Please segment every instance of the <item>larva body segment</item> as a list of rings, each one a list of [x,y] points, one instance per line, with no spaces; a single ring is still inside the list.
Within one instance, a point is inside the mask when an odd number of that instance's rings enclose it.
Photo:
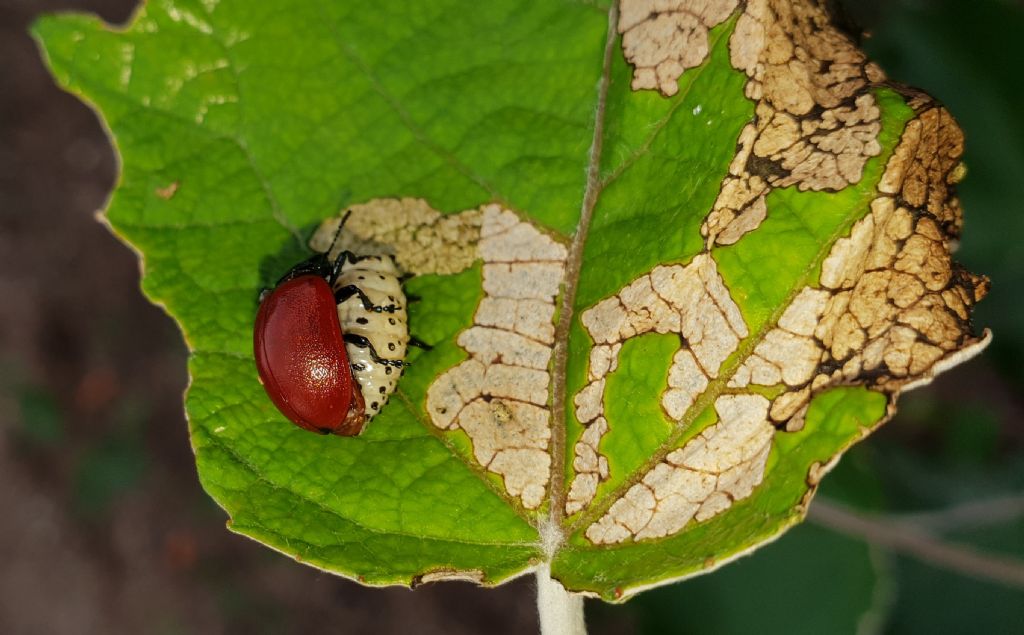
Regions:
[[[348,254],[333,288],[338,299],[337,310],[353,375],[364,399],[366,419],[376,415],[394,392],[403,370],[409,339],[406,298],[401,286],[400,272],[391,256],[385,255],[354,256]]]

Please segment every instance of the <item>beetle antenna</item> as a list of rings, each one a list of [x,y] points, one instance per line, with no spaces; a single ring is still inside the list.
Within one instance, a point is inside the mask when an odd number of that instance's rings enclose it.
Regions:
[[[341,220],[336,230],[335,234],[329,247],[326,253],[329,254],[333,251],[340,237],[342,231],[347,221],[351,215],[352,211],[348,209],[345,214]]]
[[[340,275],[342,267],[345,261],[351,259],[351,252],[342,249],[334,260],[328,281],[332,288]],[[345,213],[340,222],[330,246],[324,256],[329,258],[337,243],[344,227],[353,212],[349,208]]]

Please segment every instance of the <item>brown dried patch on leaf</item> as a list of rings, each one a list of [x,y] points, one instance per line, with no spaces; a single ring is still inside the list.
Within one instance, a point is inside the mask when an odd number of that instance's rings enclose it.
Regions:
[[[980,342],[970,334],[970,308],[987,293],[988,279],[968,273],[950,260],[951,243],[959,236],[962,209],[951,187],[961,176],[962,134],[944,107],[930,106],[908,124],[879,184],[881,195],[872,202],[871,213],[855,225],[849,237],[839,240],[822,266],[821,285],[834,293],[825,317],[815,333],[826,349],[826,362],[839,367],[830,377],[849,380],[870,374],[873,384],[890,392],[927,373],[940,359]]]
[[[770,409],[771,420],[789,430],[801,428],[806,406],[815,393],[839,384],[862,384],[891,393],[929,381],[933,375],[979,352],[988,342],[988,335],[978,339],[971,334],[970,310],[987,292],[988,280],[971,274],[951,261],[950,246],[960,233],[961,209],[952,187],[962,175],[963,135],[946,110],[918,99],[922,111],[907,126],[879,184],[880,196],[871,203],[871,212],[853,226],[849,236],[837,240],[822,266],[819,289],[806,287],[797,296],[773,330],[769,331],[731,380],[730,387],[785,385],[786,391],[774,399]]]
[[[801,190],[839,190],[860,181],[866,160],[879,154],[880,113],[869,87],[885,77],[849,39],[832,26],[825,10],[814,2],[781,0],[749,0],[730,40],[731,64],[748,75],[745,94],[757,102],[754,121],[741,131],[735,156],[712,209],[701,229],[709,244],[731,244],[759,225],[766,215],[765,197],[772,189],[796,186]]]
[[[414,588],[424,584],[446,581],[462,581],[482,584],[486,579],[484,572],[478,569],[459,570],[442,568],[422,574],[414,578],[410,586]]]
[[[736,9],[739,0],[621,0],[618,27],[625,57],[635,68],[632,84],[633,90],[656,89],[667,97],[678,93],[678,80],[685,70],[698,66],[707,58],[709,51],[708,33],[710,29],[725,21]]]
[[[608,431],[609,422],[604,418],[603,400],[606,376],[616,369],[618,353],[624,340],[651,332],[679,334],[681,347],[675,356],[669,372],[668,387],[662,398],[662,406],[671,419],[680,420],[711,380],[718,376],[719,367],[748,334],[747,328],[718,271],[714,260],[707,254],[700,254],[688,265],[660,266],[629,284],[615,295],[600,302],[582,314],[581,321],[595,343],[591,353],[588,371],[588,383],[574,398],[576,417],[586,428],[574,448],[574,477],[568,492],[565,510],[568,515],[578,512],[594,498],[599,483],[609,477],[607,461],[598,450],[599,439]]]
[[[907,127],[888,162],[869,214],[853,225],[849,235],[836,241],[822,265],[819,288],[805,287],[795,295],[775,325],[761,337],[727,384],[732,392],[754,385],[779,389],[773,399],[757,394],[722,394],[714,403],[720,421],[668,455],[627,489],[584,534],[595,545],[665,537],[725,510],[735,501],[750,495],[762,480],[775,429],[801,429],[812,396],[835,385],[864,385],[891,395],[890,406],[901,391],[920,384],[980,351],[989,341],[988,333],[979,338],[972,335],[969,312],[988,290],[987,279],[970,274],[951,261],[950,248],[960,231],[961,211],[953,186],[962,176],[963,135],[947,112],[924,98],[916,98],[917,116]],[[597,316],[604,329],[594,338],[599,346],[670,322],[653,302],[628,311],[630,291],[645,289],[639,280],[618,295],[592,308],[591,324]],[[701,394],[714,378],[692,344],[675,355],[663,406],[673,417],[694,402],[688,396]],[[595,382],[577,396],[577,412],[582,422],[599,404],[587,391]],[[813,465],[807,478],[813,489],[839,456],[826,463]],[[675,289],[699,305],[691,286],[682,283]],[[679,385],[687,385],[677,405],[668,398]],[[605,369],[603,352],[591,360],[591,368]],[[591,381],[604,382],[602,377],[592,371]],[[676,305],[659,291],[658,297]]]
[[[414,274],[454,274],[469,268],[478,257],[477,244],[480,239],[484,208],[469,210],[456,214],[444,215],[432,208],[423,199],[404,198],[400,199],[377,199],[347,208],[352,213],[338,242],[330,254],[332,258],[345,249],[357,254],[392,254],[403,271]],[[323,252],[328,250],[341,220],[340,216],[324,221],[309,244],[316,251]]]
[[[966,172],[961,162],[964,146],[963,132],[946,109],[921,102],[924,97],[918,96],[911,104],[917,103],[920,114],[908,124],[879,184],[879,191],[901,199],[907,208],[923,210],[933,217],[949,238],[958,238],[962,225],[962,209],[953,189]]]
[[[691,521],[704,521],[727,509],[735,502],[749,496],[762,481],[774,431],[768,420],[768,401],[764,396],[752,395],[721,395],[714,404],[720,422],[706,429],[679,449],[673,451],[644,475],[641,481],[631,486],[622,497],[615,501],[602,517],[587,528],[585,536],[595,544],[618,543],[631,538],[637,540],[660,538],[678,532]]]
[[[484,296],[475,314],[473,326],[459,334],[457,343],[469,354],[469,358],[438,377],[428,389],[426,408],[433,424],[445,430],[463,429],[471,439],[476,460],[488,470],[501,476],[508,494],[521,500],[524,507],[535,510],[544,499],[551,469],[550,447],[551,429],[549,402],[550,375],[548,371],[554,340],[553,319],[568,250],[509,211],[492,204],[479,210],[479,238],[469,262],[482,258]]]
[[[155,189],[154,193],[160,198],[164,200],[169,200],[174,197],[180,186],[180,181],[173,181],[164,187],[159,187]]]

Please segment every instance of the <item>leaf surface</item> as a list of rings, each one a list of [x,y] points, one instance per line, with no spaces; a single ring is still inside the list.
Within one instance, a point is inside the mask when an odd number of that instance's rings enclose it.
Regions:
[[[707,571],[769,540],[801,519],[818,481],[842,452],[887,417],[900,390],[978,351],[988,340],[973,336],[968,315],[987,283],[950,262],[949,247],[959,234],[960,212],[952,187],[961,176],[962,135],[946,111],[921,94],[894,88],[811,2],[679,3],[652,13],[643,2],[563,2],[311,3],[155,0],[119,30],[78,14],[46,18],[34,27],[57,80],[98,107],[119,149],[124,169],[105,218],[145,259],[144,291],[177,319],[192,351],[187,409],[201,483],[231,516],[231,528],[307,563],[375,585],[465,577],[493,585],[545,562],[569,589],[616,600],[660,583]],[[341,246],[392,254],[409,274],[411,330],[434,349],[413,352],[396,396],[357,438],[317,437],[285,423],[257,382],[250,346],[258,293],[313,249],[328,250],[340,210],[353,210]]]

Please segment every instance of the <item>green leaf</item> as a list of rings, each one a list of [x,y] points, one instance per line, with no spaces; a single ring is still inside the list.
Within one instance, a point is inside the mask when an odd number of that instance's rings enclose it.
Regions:
[[[702,11],[650,13],[635,1],[607,2],[270,2],[154,0],[120,30],[80,14],[45,18],[33,27],[58,82],[95,105],[113,134],[124,168],[105,219],[145,259],[144,292],[176,317],[192,352],[186,404],[201,482],[231,516],[230,527],[308,564],[376,585],[468,577],[492,585],[546,563],[567,588],[615,600],[668,581],[707,571],[773,538],[801,519],[819,481],[842,452],[885,419],[900,391],[979,351],[988,340],[972,336],[968,315],[987,283],[952,264],[947,253],[961,226],[953,185],[961,176],[962,135],[947,113],[925,96],[896,88],[830,25],[814,3],[709,3]],[[327,251],[340,210],[353,210],[341,247],[390,253],[409,274],[411,331],[434,348],[413,353],[395,397],[357,438],[319,437],[287,424],[258,383],[250,349],[258,293],[308,254],[306,244]]]

